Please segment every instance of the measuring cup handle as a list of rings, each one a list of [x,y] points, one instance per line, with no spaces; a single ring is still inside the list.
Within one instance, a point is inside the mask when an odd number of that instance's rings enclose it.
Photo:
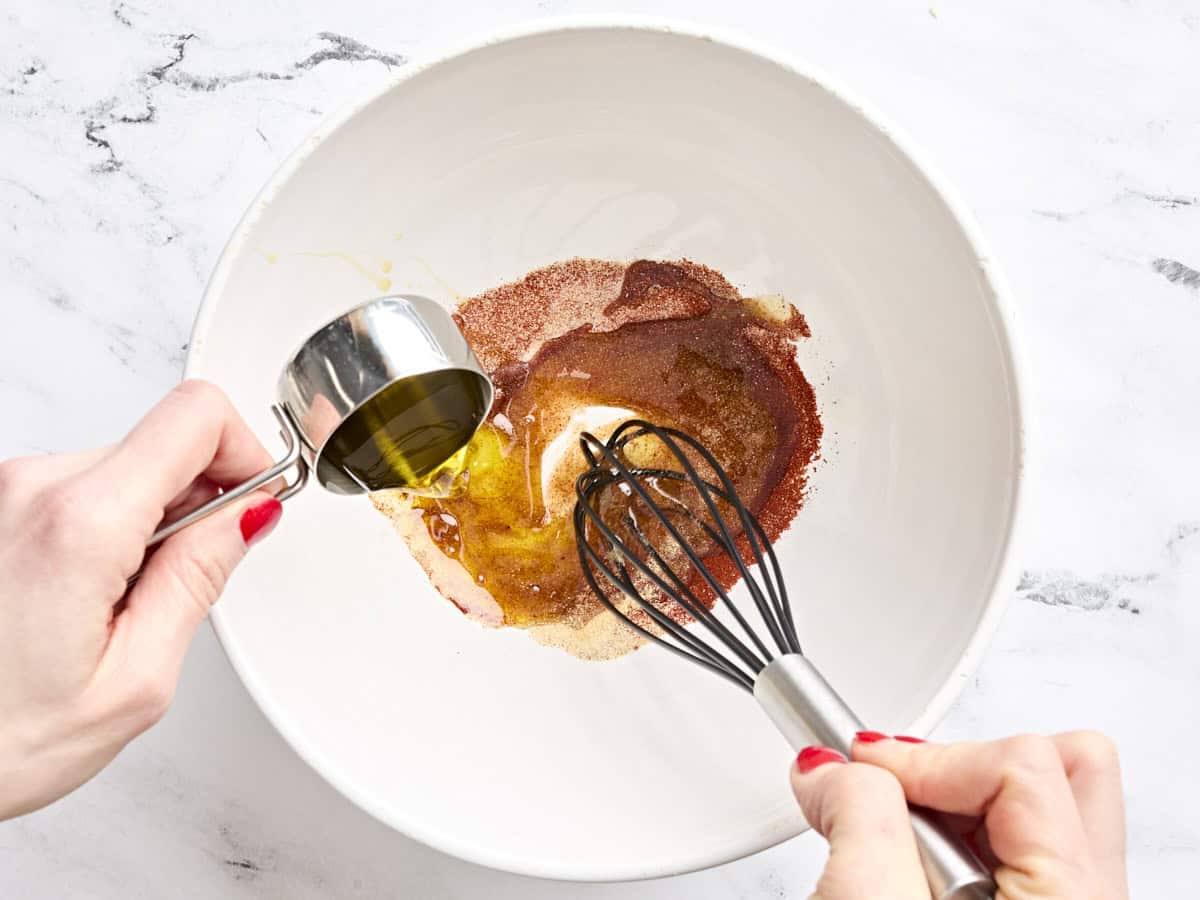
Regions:
[[[278,404],[273,404],[271,408],[281,427],[281,435],[286,445],[286,454],[269,468],[221,494],[179,518],[158,528],[146,543],[147,551],[176,533],[235,501],[283,476],[289,469],[296,468],[297,477],[274,495],[282,502],[300,491],[308,483],[309,467],[301,455],[301,438],[298,428],[286,410]],[[141,568],[126,581],[130,588],[140,578]]]

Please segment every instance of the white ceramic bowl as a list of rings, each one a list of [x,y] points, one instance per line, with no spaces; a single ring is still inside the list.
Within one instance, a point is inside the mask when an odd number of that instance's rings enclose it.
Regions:
[[[688,257],[718,268],[748,293],[780,293],[800,306],[815,334],[799,351],[822,408],[827,436],[810,501],[780,545],[806,649],[872,728],[924,732],[943,714],[978,661],[1009,592],[1023,448],[1020,393],[1009,308],[973,225],[907,143],[828,78],[732,41],[676,26],[575,22],[513,33],[416,68],[320,130],[271,180],[237,229],[219,264],[197,321],[187,369],[222,384],[265,437],[275,434],[268,410],[278,370],[293,346],[321,321],[382,290],[380,278],[448,303],[574,255],[622,259]],[[253,553],[212,618],[231,661],[264,711],[297,752],[356,804],[407,834],[459,857],[512,871],[565,879],[633,879],[693,870],[760,850],[802,830],[785,782],[790,751],[748,696],[652,647],[611,663],[586,663],[538,645],[517,630],[481,630],[435,594],[386,521],[363,499],[345,499],[312,488],[290,503],[281,530]]]

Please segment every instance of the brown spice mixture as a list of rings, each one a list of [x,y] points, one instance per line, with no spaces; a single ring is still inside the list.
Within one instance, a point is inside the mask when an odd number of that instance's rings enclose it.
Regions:
[[[577,447],[578,432],[586,428],[603,439],[622,420],[638,416],[691,433],[713,450],[773,541],[783,532],[803,503],[808,467],[817,455],[822,430],[813,391],[796,363],[794,341],[810,335],[803,317],[787,304],[765,298],[743,298],[718,272],[688,261],[623,263],[578,259],[552,265],[464,302],[455,317],[498,390],[491,414],[467,453],[469,480],[464,494],[444,501],[388,495],[375,501],[393,520],[437,588],[468,614],[487,623],[529,628],[534,637],[585,658],[609,658],[634,650],[639,640],[592,596],[579,567],[571,521],[575,479],[585,466]],[[734,582],[734,565],[725,559],[714,566],[722,583]]]

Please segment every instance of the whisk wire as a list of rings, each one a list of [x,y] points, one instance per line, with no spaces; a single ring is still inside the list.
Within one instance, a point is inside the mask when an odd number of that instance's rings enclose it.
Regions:
[[[588,480],[588,472],[577,481],[577,494],[580,501],[576,507],[576,516],[586,516],[586,522],[597,529],[611,548],[653,583],[663,595],[679,603],[680,599],[666,582],[637,555],[623,550],[624,543],[603,520],[599,512],[589,500],[599,495],[599,489],[615,483],[626,484],[642,498],[708,582],[719,594],[723,594],[719,584],[675,528],[650,499],[640,481],[615,454],[588,433],[583,437],[595,442],[609,458],[613,468],[609,473],[594,469],[595,477]],[[701,603],[695,609],[695,616],[713,631],[720,640],[756,675],[765,664]],[[653,608],[640,594],[613,577],[613,573],[587,541],[588,557],[593,559],[609,579],[644,609]],[[668,617],[664,617],[670,624],[669,631],[676,637],[688,633]]]
[[[617,441],[623,426],[610,439],[609,444],[604,444],[588,433],[581,435],[581,441],[592,441],[599,447],[612,468],[610,482],[616,482],[631,488],[655,515],[675,542],[690,559],[714,593],[720,594],[724,589],[707,568],[703,567],[690,546],[649,495],[641,481],[641,477],[669,474],[669,470],[630,470],[620,458],[617,452],[627,441]],[[588,503],[589,517],[611,541],[619,541],[603,521],[598,513]],[[653,573],[646,572],[651,578]]]
[[[695,486],[722,532],[722,547],[736,566],[754,601],[764,622],[782,653],[791,652],[790,646],[795,640],[787,641],[779,624],[781,608],[787,608],[786,593],[782,577],[778,578],[778,590],[767,573],[761,547],[765,547],[773,558],[773,551],[756,519],[740,501],[732,481],[708,449],[689,435],[671,428],[663,428],[639,422],[638,426],[645,426],[671,450]],[[757,581],[753,576],[739,551],[734,537],[711,494],[714,490],[736,509],[742,524],[742,529],[771,599],[771,611]],[[701,456],[720,480],[724,490],[718,489],[700,477],[691,461],[675,442],[674,438],[680,439]],[[762,534],[762,546],[755,533]],[[773,658],[768,653],[767,662]]]
[[[652,544],[630,512],[628,520],[631,532],[636,536],[649,557],[666,572],[682,596],[678,597],[671,595],[672,599],[694,618],[698,620],[720,625],[711,612],[695,594],[685,580],[680,577]],[[732,614],[764,657],[769,658],[769,652],[760,639],[750,628],[736,606],[731,606]],[[698,558],[685,546],[685,552],[696,566]],[[701,527],[707,530],[712,537],[716,535],[707,524],[697,520]],[[721,591],[720,596],[728,603],[725,592]]]
[[[619,557],[620,573],[620,585],[626,594],[631,597],[661,626],[673,626],[677,624],[669,616],[641,595],[625,562],[629,557],[623,555]],[[737,669],[717,651],[691,632],[682,630],[676,634],[672,631],[675,637],[713,661],[719,663],[724,667]],[[711,614],[695,596],[684,586],[691,603],[679,600],[680,604],[691,615],[702,621],[711,618]],[[647,547],[648,551],[676,583],[682,583],[674,571],[648,542],[634,521],[634,531]],[[601,566],[607,572],[607,567]]]
[[[642,636],[679,656],[685,658],[751,692],[753,687],[753,677],[745,673],[694,634],[674,627],[676,623],[642,597],[633,584],[626,568],[622,565],[623,577],[612,571],[586,541],[579,541],[579,552],[581,565],[586,579],[595,594],[609,610]],[[604,573],[608,580],[640,606],[665,633],[687,646],[681,647],[642,626],[614,604],[597,580],[589,563],[593,563]],[[584,527],[586,521],[581,510],[576,510],[575,524],[577,529]]]
[[[718,596],[743,630],[757,648],[764,661],[770,661],[772,655],[756,631],[752,629],[737,606],[723,588],[717,591]],[[703,531],[721,549],[728,552],[728,548],[723,544],[723,535],[698,516],[684,503],[663,491],[657,491],[665,498],[671,501]],[[652,480],[652,484],[660,478],[666,478],[683,482],[687,481],[687,477],[681,473],[664,470],[650,470],[656,472]],[[707,608],[691,591],[684,580],[676,578],[677,585],[698,605],[707,612]],[[689,545],[683,548],[693,566],[698,567],[705,564],[691,549]],[[639,530],[637,535],[648,552],[658,557],[657,551]]]
[[[775,657],[706,564],[672,521],[671,513],[681,513],[707,536],[737,569],[772,640],[782,654],[801,652],[779,562],[762,526],[741,501],[731,479],[708,450],[688,434],[633,419],[619,426],[605,443],[585,431],[579,443],[590,467],[576,482],[577,503],[574,517],[580,561],[590,587],[607,607],[641,635],[751,691],[755,676]],[[692,587],[695,582],[676,571],[642,528],[631,506],[621,523],[637,543],[632,546],[604,521],[599,502],[603,491],[612,487],[640,500],[748,637],[753,648],[722,624],[698,597]],[[629,566],[693,619],[702,623],[737,659],[730,659],[641,595]],[[628,466],[621,455],[628,443],[648,434],[665,445],[682,470]],[[646,613],[661,634],[640,625],[614,603],[600,584],[596,570],[614,587]],[[662,486],[663,481],[690,485],[698,494],[712,522]],[[734,508],[750,559],[744,559],[729,521],[722,512],[717,499]],[[680,443],[690,448],[710,467],[720,485],[703,478]],[[599,551],[588,539],[593,529],[605,543]],[[667,509],[650,495],[650,489],[669,505]],[[757,566],[757,579],[749,566]]]
[[[625,562],[630,557],[619,550],[619,539],[610,533],[606,524],[601,519],[596,526],[605,537],[610,553],[602,555],[588,541],[577,541],[583,571],[592,589],[611,611],[644,636],[680,655],[684,656],[712,668],[749,689],[754,677],[744,672],[695,634],[679,628],[676,622],[640,595]],[[624,595],[639,605],[661,628],[693,652],[681,649],[644,628],[615,606],[594,576],[591,565],[599,569],[610,583],[618,587]],[[596,483],[595,491],[619,480],[609,472],[595,468],[583,476],[589,484]],[[574,523],[577,534],[584,534],[588,525],[591,504],[578,503],[575,510]],[[618,558],[620,568],[619,572],[605,562],[605,555]],[[701,606],[702,616],[711,615],[707,609]]]
[[[747,587],[765,625],[782,653],[799,652],[781,571],[771,545],[757,520],[740,500],[732,481],[710,451],[691,436],[675,429],[657,426],[641,420],[632,420],[617,428],[608,442],[614,451],[622,448],[629,442],[647,434],[653,435],[668,448],[685,473],[668,470],[643,470],[640,474],[653,473],[686,482],[695,487],[710,514],[721,530],[720,547],[734,564]],[[738,549],[732,532],[712,496],[713,491],[737,511],[751,551],[771,600],[769,605]],[[676,437],[701,456],[723,484],[719,488],[701,477],[692,462],[675,441]],[[758,643],[757,633],[750,629],[727,595],[718,590],[724,604],[733,611],[743,629]],[[692,562],[712,585],[711,576],[707,569],[693,557]],[[771,570],[767,569],[762,552],[764,547],[772,563]],[[765,662],[770,662],[773,656],[762,647]],[[782,628],[780,622],[788,622],[788,628]]]

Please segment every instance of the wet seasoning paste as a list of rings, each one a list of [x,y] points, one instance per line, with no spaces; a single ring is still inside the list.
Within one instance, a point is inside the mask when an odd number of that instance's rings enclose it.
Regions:
[[[550,266],[464,302],[455,317],[498,390],[490,416],[466,450],[462,491],[450,499],[413,498],[391,492],[373,500],[392,520],[437,589],[469,615],[487,624],[526,627],[535,638],[586,658],[610,658],[634,650],[639,640],[593,598],[578,565],[571,519],[575,480],[585,465],[578,447],[578,433],[586,429],[604,439],[623,419],[640,417],[693,434],[712,450],[772,539],[777,538],[801,507],[808,467],[818,453],[821,431],[814,392],[796,363],[793,342],[810,334],[801,314],[774,298],[744,298],[717,272],[689,261],[620,263],[577,259]]]

